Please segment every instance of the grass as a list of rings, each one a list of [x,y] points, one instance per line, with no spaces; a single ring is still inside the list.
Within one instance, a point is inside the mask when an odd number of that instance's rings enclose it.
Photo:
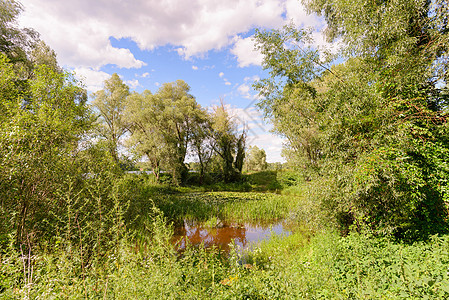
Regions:
[[[406,244],[369,234],[352,232],[344,238],[331,230],[317,229],[310,225],[317,223],[314,204],[307,195],[307,185],[286,187],[282,194],[273,193],[224,191],[206,192],[147,184],[144,178],[129,176],[117,184],[117,192],[130,206],[122,219],[128,231],[100,253],[94,253],[84,247],[82,239],[72,241],[64,239],[64,231],[55,240],[55,245],[24,253],[11,248],[0,251],[0,299],[252,299],[449,299],[449,235],[433,237],[425,242]],[[171,242],[174,222],[187,219],[203,222],[206,227],[214,227],[219,220],[242,222],[264,222],[287,218],[298,226],[290,236],[273,236],[243,251],[234,245],[228,256],[214,248],[210,249],[189,246],[181,253],[177,253]],[[258,183],[247,183],[266,191],[269,173],[253,177]],[[283,174],[285,182],[294,182],[295,177],[290,174]]]
[[[151,237],[146,245],[138,250],[124,241],[114,253],[110,253],[101,264],[94,264],[85,269],[84,273],[75,267],[77,257],[68,255],[63,252],[35,257],[35,272],[32,280],[27,286],[18,277],[3,284],[1,297],[7,299],[23,298],[68,299],[100,298],[113,299],[312,299],[445,299],[449,296],[449,277],[448,273],[449,257],[449,236],[434,237],[426,243],[421,242],[411,245],[396,243],[387,239],[354,233],[344,238],[331,232],[312,235],[306,229],[286,237],[276,236],[244,252],[234,251],[228,257],[213,249],[208,251],[201,248],[188,247],[182,255],[177,255],[170,243],[170,230],[164,226],[165,222],[160,216],[153,219],[151,226]],[[2,257],[2,271],[14,264],[20,265],[20,257]]]
[[[288,217],[291,210],[295,208],[300,201],[300,197],[285,196],[271,193],[241,192],[207,192],[203,193],[186,193],[156,198],[155,203],[166,215],[171,220],[175,222],[179,222],[185,219],[200,221],[205,221],[213,217],[223,220],[237,222],[262,222],[280,220]]]
[[[241,179],[239,182],[225,183],[220,180],[208,180],[205,184],[199,185],[192,184],[187,186],[178,187],[178,191],[183,192],[206,192],[221,191],[244,192],[271,192],[278,193],[282,190],[283,186],[278,180],[277,176],[281,176],[281,180],[283,183],[282,174],[290,172],[274,171],[262,171],[251,173],[243,174]],[[197,174],[191,174],[191,176],[197,176]],[[195,182],[199,180],[191,179]]]

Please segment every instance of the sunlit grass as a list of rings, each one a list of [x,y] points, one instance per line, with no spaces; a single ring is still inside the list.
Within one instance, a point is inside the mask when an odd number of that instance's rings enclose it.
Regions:
[[[118,190],[129,202],[130,211],[124,218],[128,233],[118,240],[116,245],[101,253],[86,252],[82,245],[62,239],[48,251],[21,254],[15,251],[3,251],[0,255],[0,298],[9,299],[190,299],[436,299],[449,298],[449,236],[434,237],[428,241],[409,245],[396,242],[387,238],[353,232],[344,238],[331,230],[316,230],[315,202],[311,204],[307,184],[287,188],[283,194],[252,192],[189,192],[170,187],[154,186],[134,177],[122,182]],[[177,252],[172,240],[174,222],[189,220],[200,222],[204,228],[213,228],[220,222],[225,220],[246,223],[266,223],[285,219],[295,227],[289,235],[273,235],[268,239],[252,244],[250,248],[241,249],[234,245],[228,255],[213,247],[208,249],[188,244],[182,252]],[[24,270],[24,261],[30,261],[29,268]]]
[[[157,206],[166,214],[168,218],[176,222],[185,219],[200,221],[206,221],[211,217],[215,217],[223,220],[239,222],[266,221],[271,221],[280,220],[288,217],[290,212],[296,209],[301,200],[299,196],[292,197],[269,193],[262,193],[250,192],[246,193],[240,192],[208,192],[206,193],[188,193],[161,197],[155,201]]]
[[[435,237],[429,241],[410,245],[397,243],[389,239],[353,233],[343,238],[332,232],[313,234],[305,227],[288,236],[273,235],[270,240],[265,240],[242,252],[236,248],[227,256],[213,248],[209,249],[188,246],[182,254],[177,254],[170,241],[171,228],[166,226],[167,221],[156,208],[147,225],[147,239],[138,249],[126,236],[115,250],[98,260],[94,260],[88,265],[82,266],[80,253],[74,248],[70,252],[67,244],[62,243],[56,252],[34,256],[34,275],[28,284],[21,281],[21,257],[3,253],[0,275],[2,279],[1,296],[6,299],[28,298],[63,299],[105,298],[110,299],[287,299],[444,299],[449,296],[449,276],[447,268],[449,264],[449,236]]]

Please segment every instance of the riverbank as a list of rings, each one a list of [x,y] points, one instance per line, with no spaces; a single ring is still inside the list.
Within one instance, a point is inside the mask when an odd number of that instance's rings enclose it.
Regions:
[[[353,231],[344,236],[328,227],[314,226],[306,216],[312,215],[313,205],[308,197],[306,183],[299,183],[283,193],[265,190],[258,186],[251,192],[235,191],[203,192],[190,188],[176,188],[150,185],[135,175],[123,179],[116,187],[118,196],[129,200],[127,209],[114,228],[117,238],[108,241],[110,245],[95,252],[87,251],[82,239],[77,240],[55,237],[55,243],[29,252],[5,251],[1,254],[0,297],[7,299],[95,299],[319,299],[443,299],[449,296],[449,236],[434,236],[428,240],[410,244],[371,234],[366,230],[360,233]],[[267,224],[264,231],[277,222],[289,222],[288,234],[269,234],[256,242],[243,241],[244,224]],[[180,225],[201,235],[201,230],[208,230],[200,244],[185,240],[179,252],[180,243],[175,241],[176,229]],[[218,239],[218,231],[227,226],[241,235],[241,239],[229,239],[225,251],[217,244],[207,244],[204,238]],[[90,233],[101,234],[101,228],[97,228]],[[86,233],[74,230],[73,235]]]

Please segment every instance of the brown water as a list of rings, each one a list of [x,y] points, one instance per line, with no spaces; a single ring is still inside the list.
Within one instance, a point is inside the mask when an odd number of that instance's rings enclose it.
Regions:
[[[218,248],[227,252],[230,250],[229,244],[234,240],[235,244],[243,248],[247,248],[251,243],[266,239],[269,239],[272,234],[283,234],[287,235],[291,234],[291,231],[287,229],[283,222],[279,222],[271,224],[245,224],[220,222],[218,226],[211,228],[204,227],[201,223],[189,221],[184,221],[182,225],[174,228],[173,242],[178,244],[179,250],[185,249],[186,245],[186,241],[187,239],[192,246],[197,246],[203,243],[205,248],[209,248],[214,245]]]

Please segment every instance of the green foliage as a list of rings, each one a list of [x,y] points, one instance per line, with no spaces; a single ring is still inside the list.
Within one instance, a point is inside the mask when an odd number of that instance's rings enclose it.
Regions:
[[[346,238],[338,238],[329,234],[327,235],[313,238],[311,244],[301,251],[304,255],[299,255],[293,267],[304,279],[301,293],[316,297],[349,298],[364,298],[377,299],[381,298],[396,299],[425,298],[444,298],[448,296],[448,278],[444,266],[449,258],[445,249],[448,241],[446,237],[433,237],[429,243],[417,243],[412,245],[396,244],[385,238],[375,238],[369,235],[352,234]]]
[[[146,156],[150,163],[157,178],[161,167],[172,171],[173,179],[176,185],[185,182],[188,170],[185,164],[187,149],[193,144],[202,159],[208,155],[203,152],[202,142],[206,137],[207,126],[209,121],[206,112],[198,104],[193,96],[189,94],[190,88],[184,81],[179,80],[172,83],[165,83],[154,96],[150,91],[145,91],[141,94],[133,93],[127,99],[125,117],[130,126],[131,134],[128,144],[133,151],[140,156]]]
[[[15,26],[17,17],[22,11],[22,5],[18,2],[14,0],[0,0],[0,53],[6,55],[9,61],[14,65],[20,67],[24,67],[28,71],[32,69],[32,63],[29,61],[27,52],[35,45],[38,35],[34,30],[26,28],[27,29],[20,29]]]
[[[165,225],[166,221],[155,207],[146,227],[148,239],[135,243],[120,242],[115,251],[107,254],[101,264],[83,265],[82,258],[75,248],[64,251],[58,251],[51,255],[43,254],[32,257],[34,272],[30,282],[21,282],[22,268],[20,257],[8,253],[2,256],[1,283],[0,296],[14,298],[22,297],[69,298],[93,298],[102,297],[124,299],[131,297],[136,299],[163,298],[227,299],[234,298],[305,299],[323,298],[328,299],[358,299],[362,298],[375,299],[387,298],[392,299],[443,299],[449,296],[447,266],[449,262],[448,247],[448,236],[433,237],[426,243],[422,242],[410,245],[392,242],[386,238],[378,238],[368,235],[351,234],[344,239],[333,233],[320,234],[312,238],[307,230],[300,230],[289,236],[274,236],[269,240],[242,252],[236,247],[226,256],[214,249],[195,248],[188,246],[182,254],[177,254],[170,243],[171,228]]]
[[[298,171],[286,170],[281,170],[283,171],[278,171],[277,174],[276,179],[282,187],[286,188],[292,186],[298,186],[302,184],[304,180],[303,181],[303,176]]]
[[[56,194],[66,177],[76,174],[78,159],[76,154],[77,144],[83,134],[90,128],[92,121],[86,102],[86,93],[69,74],[57,73],[45,66],[40,66],[35,69],[34,77],[28,81],[27,90],[21,90],[15,83],[16,78],[6,60],[2,60],[2,68],[6,73],[6,78],[12,79],[1,100],[1,106],[6,109],[5,114],[8,118],[1,121],[0,126],[0,164],[1,168],[0,179],[0,187],[2,198],[1,208],[4,215],[1,228],[7,232],[14,232],[18,243],[44,235],[47,220],[50,211],[56,212],[60,206]]]
[[[282,184],[278,180],[278,175],[281,171],[263,171],[261,172],[255,172],[250,174],[244,175],[244,180],[251,185],[251,190],[256,191],[273,191],[277,192],[283,188]]]
[[[205,183],[206,172],[210,171],[210,164],[212,160],[214,153],[213,145],[214,141],[212,138],[212,122],[211,118],[208,113],[207,115],[199,120],[201,121],[196,123],[192,131],[191,143],[191,147],[197,158],[197,162],[193,163],[196,168],[193,169],[199,172],[199,184]]]
[[[259,193],[245,194],[244,197],[240,197],[234,200],[232,194],[227,196],[228,201],[224,207],[222,213],[225,219],[231,219],[242,222],[248,221],[279,220],[286,218],[291,210],[294,210],[299,201],[299,199],[295,197],[288,197],[280,195],[267,193],[261,194]]]
[[[277,175],[281,172],[273,171],[264,171],[260,172],[255,172],[246,174],[242,174],[240,181],[226,183],[223,181],[223,177],[221,173],[207,173],[202,182],[199,179],[199,174],[194,172],[190,173],[187,181],[187,185],[180,190],[187,192],[196,192],[219,191],[249,192],[251,191],[266,192],[279,192],[285,187],[277,181]]]
[[[288,216],[290,211],[296,207],[302,198],[289,196],[289,197],[276,194],[248,192],[204,192],[202,193],[190,193],[168,196],[153,196],[156,206],[162,210],[169,220],[176,222],[181,222],[186,219],[204,222],[214,217],[224,221],[245,223],[249,222],[282,220]]]
[[[323,298],[334,299],[403,299],[448,298],[449,236],[431,235],[447,231],[449,132],[447,118],[448,95],[447,90],[447,1],[402,1],[365,3],[336,0],[314,0],[307,3],[309,9],[323,13],[329,22],[329,38],[343,37],[347,60],[341,64],[326,68],[316,50],[307,47],[309,32],[295,30],[293,24],[272,32],[258,32],[256,38],[271,77],[255,84],[264,98],[260,105],[289,144],[286,153],[295,166],[295,171],[266,171],[241,176],[245,152],[246,131],[238,136],[236,126],[222,102],[210,117],[199,107],[184,81],[166,84],[154,95],[149,92],[129,95],[128,88],[115,73],[96,96],[95,105],[101,112],[104,127],[97,128],[87,102],[86,92],[78,81],[58,67],[55,53],[43,43],[35,43],[33,32],[18,29],[11,25],[22,8],[16,1],[0,1],[0,271],[0,298],[90,298],[295,299]],[[182,252],[176,252],[172,242],[173,222],[195,221],[211,228],[221,221],[265,223],[285,219],[294,226],[290,236],[276,236],[245,251],[236,247],[228,254],[212,249],[188,246]],[[156,175],[122,174],[117,152],[120,137],[129,128],[134,153],[147,156]],[[199,162],[199,183],[214,181],[211,185],[200,187],[169,187],[155,182],[196,180],[197,175],[187,176],[185,159],[189,146],[195,149]],[[262,152],[253,147],[248,155],[251,162],[253,149],[259,154],[258,165],[264,165]],[[100,132],[105,141],[95,142],[95,132]],[[159,175],[161,165],[174,172]],[[337,225],[343,238],[328,228]],[[283,195],[253,191],[281,191]],[[391,233],[402,239],[393,240]]]
[[[63,72],[63,70],[58,64],[55,51],[53,50],[47,45],[42,41],[38,41],[34,46],[29,56],[30,61],[32,62],[34,66],[46,65],[48,67],[52,69],[56,72]]]
[[[292,24],[275,31],[259,31],[256,35],[257,46],[265,56],[263,67],[269,70],[270,77],[256,83],[255,87],[263,98],[259,105],[273,122],[275,131],[287,138],[288,144],[285,153],[297,170],[301,170],[305,179],[315,181],[311,185],[315,199],[339,225],[344,233],[352,223],[360,227],[367,226],[381,234],[394,234],[399,237],[410,239],[422,238],[438,232],[447,232],[447,180],[449,176],[447,165],[448,156],[447,105],[447,61],[442,58],[448,55],[445,9],[441,8],[444,2],[406,1],[367,4],[362,1],[311,1],[306,3],[310,10],[323,13],[329,23],[328,34],[329,39],[341,37],[345,62],[328,68],[319,58],[319,53],[308,46],[309,36],[305,30],[296,30]]]
[[[99,131],[99,136],[106,140],[110,152],[112,156],[117,163],[119,158],[118,152],[118,148],[120,144],[120,138],[127,132],[127,127],[123,116],[125,108],[125,100],[129,93],[129,88],[120,78],[115,72],[110,78],[104,82],[104,89],[97,92],[93,95],[94,99],[92,102],[93,105],[99,112],[100,123],[98,127]]]
[[[219,164],[225,182],[227,183],[240,180],[245,154],[245,149],[246,133],[244,129],[242,133],[238,138],[237,129],[237,125],[228,111],[223,101],[219,105],[215,106],[211,117],[212,119],[212,137],[214,141],[212,147],[217,155],[216,159]]]
[[[262,171],[267,169],[266,155],[265,150],[261,149],[260,149],[256,146],[250,146],[246,153],[245,168],[248,171]]]

